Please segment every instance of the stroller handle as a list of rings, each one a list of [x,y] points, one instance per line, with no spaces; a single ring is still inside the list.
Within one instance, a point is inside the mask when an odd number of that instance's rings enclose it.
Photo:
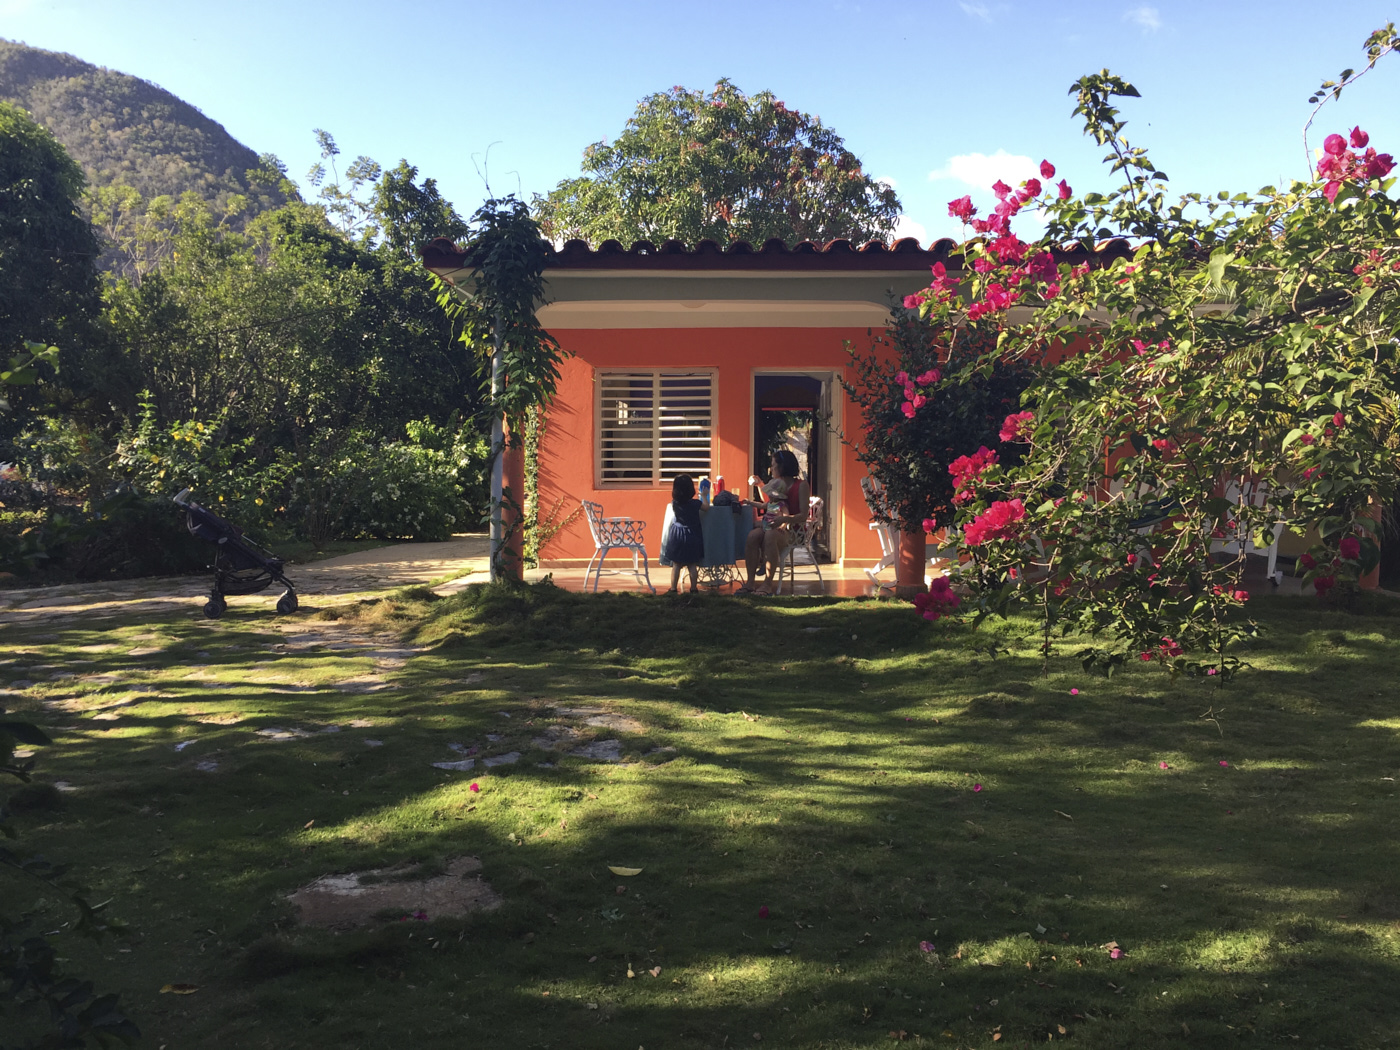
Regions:
[[[183,489],[172,498],[172,501],[182,506],[188,506],[190,502],[189,498],[192,491],[189,487]]]

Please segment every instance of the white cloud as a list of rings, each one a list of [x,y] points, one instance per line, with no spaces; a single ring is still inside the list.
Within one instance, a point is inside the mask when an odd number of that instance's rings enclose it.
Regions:
[[[1128,10],[1124,15],[1122,20],[1134,23],[1141,27],[1144,33],[1154,33],[1162,27],[1160,13],[1157,8],[1151,6],[1143,5]]]
[[[923,247],[930,247],[930,237],[925,226],[913,220],[906,215],[901,215],[898,220],[891,240],[897,240],[907,237],[915,237]]]
[[[896,189],[898,186],[898,181],[893,177],[885,176],[883,177],[878,177],[874,179],[875,182],[891,189]]]
[[[1028,156],[1009,154],[1003,149],[999,149],[992,156],[976,152],[951,157],[943,167],[936,169],[929,174],[929,181],[951,179],[978,189],[989,189],[999,178],[1014,186],[1032,177],[1038,177],[1039,165]]]
[[[958,6],[968,16],[975,17],[987,22],[992,22],[992,12],[988,5],[980,3],[971,3],[964,0],[959,0]]]

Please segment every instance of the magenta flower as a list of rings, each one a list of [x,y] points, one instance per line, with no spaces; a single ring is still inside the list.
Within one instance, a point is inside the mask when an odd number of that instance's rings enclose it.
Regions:
[[[973,787],[974,792],[981,792],[983,789],[983,785],[979,783],[975,783]]]
[[[1346,150],[1346,142],[1341,135],[1333,133],[1325,138],[1323,146],[1324,153],[1333,157],[1340,157]]]
[[[1389,154],[1378,154],[1373,156],[1369,155],[1373,151],[1369,151],[1363,168],[1364,177],[1368,180],[1380,179],[1386,177],[1395,168],[1395,162],[1393,156]]]
[[[902,386],[907,386],[910,380],[908,373],[904,371],[901,371],[896,374],[895,378],[896,382]]]
[[[1075,695],[1075,696],[1079,695],[1080,690],[1079,692],[1078,688],[1071,688],[1070,695]]]
[[[1053,178],[1056,172],[1055,167],[1047,160],[1042,160],[1039,170],[1041,175],[1045,180],[1049,180]]]
[[[1072,194],[1071,188],[1063,178],[1058,184],[1058,199],[1063,200],[1068,199]]]
[[[1039,195],[1042,190],[1042,184],[1037,178],[1031,178],[1026,181],[1025,186],[1025,194],[1029,197],[1034,197]]]
[[[1359,538],[1354,536],[1348,536],[1341,540],[1339,547],[1339,553],[1342,558],[1348,560],[1358,560],[1361,552],[1361,547]]]
[[[1164,770],[1166,770],[1170,768],[1169,764],[1165,761],[1159,762],[1159,767]]]
[[[932,368],[915,378],[919,385],[926,386],[933,385],[940,381],[941,377],[941,372],[936,368]]]
[[[1026,439],[1034,429],[1035,414],[1026,410],[1005,417],[998,436],[1002,442],[1007,442]]]
[[[1349,138],[1351,147],[1356,149],[1365,148],[1369,142],[1369,135],[1357,126],[1352,129]]]
[[[1219,760],[1219,765],[1222,767],[1228,767],[1229,764],[1227,760]]]
[[[937,525],[934,519],[930,518],[925,518],[922,522],[922,527],[924,532],[931,534],[937,529]]]
[[[758,908],[758,917],[762,919],[768,919],[770,916],[770,909],[765,905]]]
[[[977,211],[969,195],[948,203],[949,216],[957,218],[966,223]]]
[[[1218,674],[1218,670],[1215,668],[1211,668],[1206,671],[1208,676],[1214,676]]]
[[[924,300],[920,293],[914,293],[904,297],[903,301],[903,305],[905,309],[915,310],[920,308]]]
[[[999,179],[993,184],[992,188],[993,192],[999,201],[1005,200],[1012,191],[1012,188],[1003,181]]]
[[[480,789],[479,784],[474,782],[469,785],[469,791],[473,793],[479,793]]]
[[[1341,188],[1341,181],[1333,180],[1327,183],[1324,188],[1323,195],[1330,203],[1334,202]]]
[[[976,518],[964,529],[964,536],[968,546],[978,546],[990,540],[1013,537],[1019,530],[1019,524],[1025,517],[1024,505],[1020,499],[1008,501],[994,501],[986,512]]]
[[[1110,958],[1116,960],[1122,957],[1124,953],[1123,953],[1122,949],[1116,947],[1110,950],[1109,955]]]
[[[920,942],[919,946],[922,951],[927,952],[933,952],[935,949],[935,945],[929,941],[925,940]]]
[[[915,406],[909,401],[902,402],[901,409],[902,413],[908,418],[913,418],[916,412]]]

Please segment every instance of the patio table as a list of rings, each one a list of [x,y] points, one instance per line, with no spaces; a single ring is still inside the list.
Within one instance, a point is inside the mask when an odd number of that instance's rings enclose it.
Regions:
[[[736,564],[743,559],[746,541],[753,524],[753,509],[748,502],[725,506],[712,506],[701,510],[701,522],[705,553],[699,565],[700,580],[705,586],[718,587],[733,581],[737,576]],[[667,502],[661,534],[664,540],[674,519],[672,505]],[[672,562],[660,557],[660,564],[669,567]]]

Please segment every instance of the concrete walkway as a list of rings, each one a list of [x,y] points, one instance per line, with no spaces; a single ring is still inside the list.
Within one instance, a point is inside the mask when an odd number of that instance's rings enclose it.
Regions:
[[[463,534],[444,542],[397,544],[288,567],[287,573],[305,607],[359,598],[407,586],[428,584],[446,577],[465,577],[473,582],[488,578],[489,538],[483,534]],[[31,624],[82,616],[99,618],[171,611],[182,607],[201,608],[208,596],[212,575],[206,574],[85,583],[0,591],[0,624]],[[257,595],[229,597],[230,605],[250,605],[270,611],[282,591],[275,586]]]

